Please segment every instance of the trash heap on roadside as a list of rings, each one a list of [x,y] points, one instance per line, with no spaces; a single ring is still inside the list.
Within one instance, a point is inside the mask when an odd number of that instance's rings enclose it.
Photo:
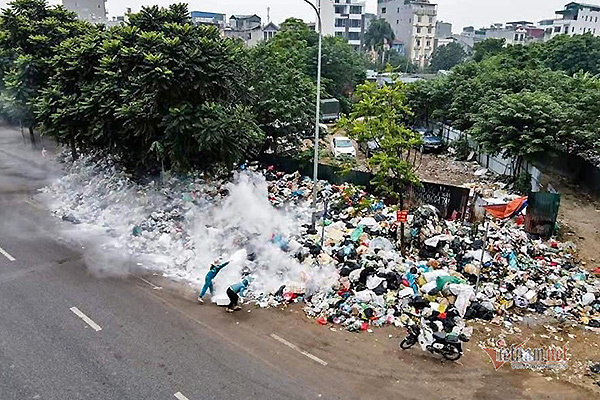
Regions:
[[[306,314],[322,324],[334,324],[352,331],[368,330],[372,326],[407,324],[411,314],[430,308],[448,331],[464,328],[464,321],[470,319],[492,320],[498,323],[510,323],[514,313],[533,312],[575,321],[592,328],[600,327],[600,281],[578,265],[573,243],[533,240],[515,220],[491,222],[486,242],[484,226],[460,221],[445,221],[434,207],[426,205],[411,210],[404,231],[405,253],[401,251],[401,231],[396,220],[397,208],[353,185],[334,185],[321,181],[317,202],[321,215],[314,231],[310,229],[312,181],[298,173],[288,174],[269,168],[251,167],[236,183],[194,175],[183,178],[171,177],[162,182],[137,183],[110,163],[102,164],[90,159],[77,161],[58,182],[44,190],[55,216],[76,224],[75,228],[90,227],[104,231],[111,239],[111,251],[121,250],[141,261],[146,269],[156,270],[160,267],[164,275],[197,283],[201,281],[210,263],[218,257],[244,250],[248,257],[236,267],[229,266],[218,279],[239,279],[234,274],[253,274],[256,278],[249,287],[250,298],[260,307],[270,307],[303,300]],[[480,279],[479,290],[474,293],[478,275]]]
[[[388,206],[376,198],[351,185],[336,186],[324,183],[318,204],[328,203],[322,226],[318,226],[317,233],[309,234],[305,225],[295,240],[304,245],[293,254],[304,262],[335,265],[340,276],[336,284],[305,297],[305,312],[322,324],[333,323],[354,331],[387,324],[401,325],[406,322],[408,314],[427,306],[439,313],[441,320],[451,315],[466,319],[481,319],[510,324],[512,314],[528,311],[576,321],[590,327],[600,327],[600,281],[578,266],[574,243],[545,242],[531,238],[515,220],[490,222],[488,241],[484,242],[484,227],[460,221],[444,221],[435,207],[425,205],[411,211],[405,231],[406,254],[402,257],[395,207]],[[301,176],[267,172],[270,185],[271,201],[276,206],[298,202],[300,198],[310,196],[313,182]],[[303,288],[297,285],[281,288],[278,300],[290,300],[304,295]],[[475,295],[475,286],[481,269],[479,291]],[[324,233],[324,244],[320,248],[321,228]]]

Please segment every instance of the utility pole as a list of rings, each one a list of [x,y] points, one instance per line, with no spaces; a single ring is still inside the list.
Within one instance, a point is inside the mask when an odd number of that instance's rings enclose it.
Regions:
[[[317,17],[318,39],[317,81],[316,111],[315,122],[314,153],[313,178],[312,209],[311,227],[310,231],[316,233],[316,224],[317,214],[316,210],[318,187],[318,165],[319,157],[318,153],[319,145],[320,116],[321,82],[322,56],[322,31],[321,8],[321,0],[317,0],[317,6],[308,0],[303,0],[315,10]]]

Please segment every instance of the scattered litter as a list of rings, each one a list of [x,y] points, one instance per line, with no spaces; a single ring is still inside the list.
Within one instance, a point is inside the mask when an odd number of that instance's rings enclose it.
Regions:
[[[216,278],[217,292],[213,300],[220,304],[227,301],[221,281],[236,282],[242,274],[251,274],[256,278],[250,285],[247,298],[261,308],[282,306],[303,301],[305,313],[323,325],[339,325],[352,332],[372,331],[370,327],[386,325],[404,326],[410,322],[410,316],[426,308],[433,310],[443,329],[449,332],[464,328],[464,320],[481,319],[518,332],[512,325],[522,320],[522,312],[542,314],[583,324],[589,329],[600,328],[600,280],[581,267],[576,258],[573,242],[544,241],[531,237],[516,220],[490,222],[487,243],[484,225],[459,220],[445,221],[435,207],[425,205],[411,209],[405,231],[406,255],[400,253],[400,231],[396,222],[397,205],[389,204],[353,185],[334,185],[320,181],[318,234],[309,233],[312,181],[298,173],[288,174],[256,165],[237,173],[229,180],[219,180],[200,174],[179,177],[167,176],[165,182],[136,183],[116,166],[114,161],[83,157],[67,167],[66,176],[44,190],[50,207],[58,218],[77,226],[72,229],[101,232],[110,239],[105,246],[140,260],[144,268],[162,272],[163,276],[199,283],[213,260],[220,256],[243,255]],[[498,185],[493,189],[473,188],[491,202],[517,198]],[[479,291],[474,293],[478,274],[480,278]],[[475,174],[484,175],[488,170],[480,169]],[[325,200],[328,212],[323,214]]]

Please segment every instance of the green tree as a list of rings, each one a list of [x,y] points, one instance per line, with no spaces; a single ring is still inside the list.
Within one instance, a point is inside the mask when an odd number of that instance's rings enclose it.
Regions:
[[[395,38],[393,30],[388,21],[382,18],[378,18],[371,21],[367,30],[364,35],[364,46],[366,51],[372,51],[377,53],[377,64],[381,65],[385,65],[386,49],[391,47]]]
[[[14,0],[0,15],[0,69],[2,84],[0,85],[3,113],[13,120],[21,121],[29,130],[32,142],[35,143],[34,128],[37,123],[33,108],[33,101],[47,82],[55,73],[52,68],[51,61],[55,54],[56,48],[63,40],[77,35],[86,29],[86,24],[77,20],[76,15],[60,6],[48,6],[45,0]]]
[[[323,40],[323,52],[322,79],[325,95],[339,99],[345,109],[349,111],[350,99],[355,87],[360,83],[364,82],[366,61],[363,55],[353,50],[346,40],[338,37],[326,36]],[[305,23],[297,19],[291,18],[282,23],[280,31],[269,43],[273,51],[278,52],[281,58],[287,59],[294,63],[316,82],[316,78],[318,51],[318,34],[313,30],[309,29]]]
[[[482,106],[481,112],[476,115],[474,125],[469,131],[475,138],[490,154],[503,154],[510,157],[516,157],[518,161],[517,172],[519,172],[522,161],[534,154],[554,148],[562,142],[561,129],[565,120],[565,113],[563,107],[549,94],[542,92],[521,91],[523,92],[503,95],[498,99]]]
[[[454,42],[447,45],[439,47],[434,52],[432,57],[430,66],[431,70],[436,71],[445,70],[449,70],[464,60],[467,56],[467,54],[459,43]]]
[[[173,5],[168,8],[150,7],[131,17],[129,23],[106,31],[96,30],[87,33],[85,37],[63,42],[54,62],[60,72],[50,79],[48,90],[43,91],[36,104],[37,115],[43,122],[44,131],[64,142],[76,142],[78,147],[103,149],[119,155],[129,168],[152,169],[162,166],[179,170],[211,167],[215,165],[231,166],[258,151],[264,135],[256,123],[250,106],[247,82],[250,74],[244,48],[239,43],[221,37],[216,28],[190,25],[186,5]]]
[[[287,58],[282,56],[272,45],[272,41],[262,43],[250,50],[250,59],[252,67],[252,75],[250,91],[253,95],[251,102],[259,126],[265,133],[268,139],[264,148],[270,147],[277,151],[279,140],[285,137],[288,143],[298,142],[302,133],[314,128],[316,90],[316,86],[312,80],[295,62],[296,57]]]
[[[572,36],[566,35],[559,35],[548,42],[543,44],[541,49],[539,49],[539,57],[543,64],[554,70],[561,70],[566,72],[571,75],[581,71],[590,73],[594,75],[600,73],[600,37],[593,36],[590,32],[583,35],[576,35]]]
[[[355,95],[357,100],[352,112],[349,117],[340,120],[339,126],[346,129],[350,136],[360,143],[375,142],[381,150],[370,159],[369,163],[375,174],[373,184],[382,195],[403,201],[403,192],[409,184],[419,184],[415,166],[416,153],[413,149],[422,142],[419,135],[404,126],[404,122],[411,117],[411,111],[407,104],[406,95],[406,86],[397,80],[393,85],[388,85],[381,87],[374,83],[366,83],[358,87]]]
[[[499,39],[491,38],[475,44],[473,48],[474,53],[473,55],[473,59],[478,62],[484,60],[484,59],[501,53],[503,50],[506,43],[505,39]]]

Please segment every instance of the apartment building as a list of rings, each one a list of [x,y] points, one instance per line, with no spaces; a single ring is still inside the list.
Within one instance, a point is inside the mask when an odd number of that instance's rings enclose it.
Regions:
[[[200,11],[191,11],[190,16],[193,24],[198,25],[209,25],[214,26],[218,28],[222,31],[224,30],[226,23],[226,18],[225,14],[219,13],[208,12]]]
[[[365,11],[367,3],[363,0],[315,0],[316,6],[320,5],[323,35],[342,37],[348,40],[349,44],[356,50],[360,49],[366,28]]]
[[[434,51],[435,47],[437,12],[437,4],[433,4],[428,0],[378,0],[378,17],[385,19],[391,25],[396,37],[396,41],[401,43],[405,54],[413,63],[421,67],[426,66],[429,62]]]
[[[590,33],[595,36],[600,36],[600,5],[576,2],[570,2],[564,6],[564,9],[555,12],[556,16],[554,19],[548,19],[539,22],[540,28],[543,28],[545,33],[545,40],[548,40],[558,35],[563,34],[573,35]]]

